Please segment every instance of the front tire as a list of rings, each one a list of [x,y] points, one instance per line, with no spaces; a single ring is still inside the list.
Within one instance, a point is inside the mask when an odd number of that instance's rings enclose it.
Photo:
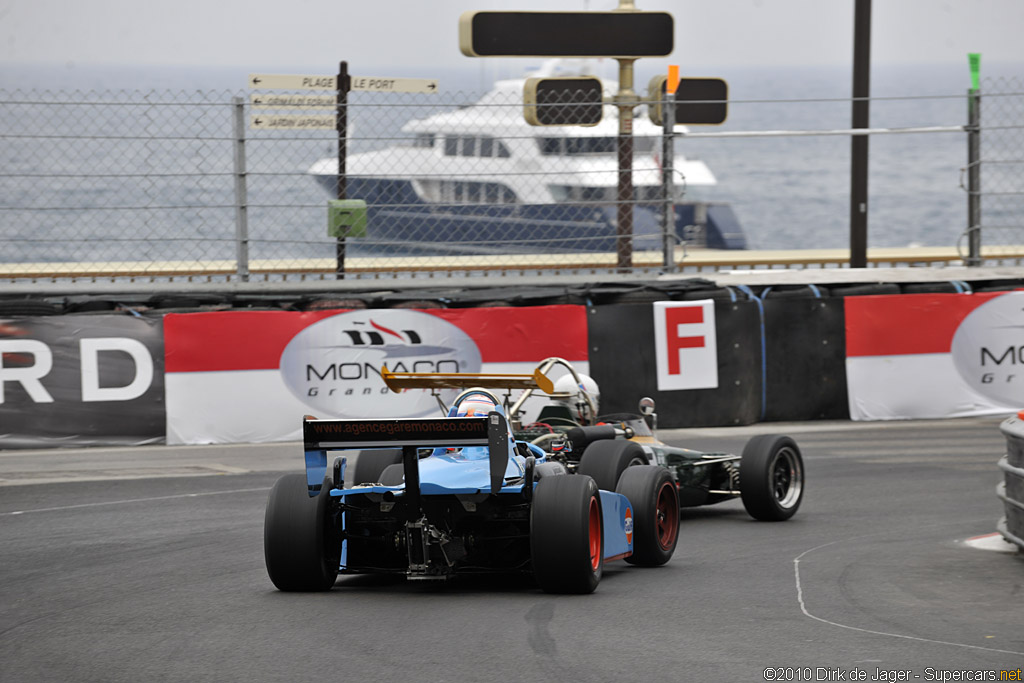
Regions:
[[[629,467],[649,464],[647,456],[641,447],[633,441],[608,439],[593,442],[586,447],[579,462],[576,472],[592,477],[600,490],[615,491],[622,473]]]
[[[789,436],[761,435],[751,439],[743,450],[740,466],[740,488],[742,501],[748,513],[756,519],[764,521],[783,521],[793,517],[802,501],[805,480],[803,462],[799,447]]]
[[[554,476],[541,479],[535,488],[530,520],[530,537],[533,572],[538,583],[545,592],[583,594],[593,592],[597,586],[603,573],[604,551],[603,521],[599,490],[594,481],[588,476]]]
[[[319,494],[314,497],[308,495],[306,476],[302,474],[289,474],[281,477],[271,490],[266,510],[264,536],[265,561],[269,577],[275,586],[281,591],[327,591],[334,585],[339,569],[341,541],[340,532],[335,526],[330,513],[330,480],[326,478]]]
[[[630,467],[624,471],[619,481],[616,492],[625,495],[633,509],[633,553],[625,562],[639,566],[653,567],[663,565],[671,559],[678,541],[680,514],[679,500],[675,484],[668,470],[659,466]]]

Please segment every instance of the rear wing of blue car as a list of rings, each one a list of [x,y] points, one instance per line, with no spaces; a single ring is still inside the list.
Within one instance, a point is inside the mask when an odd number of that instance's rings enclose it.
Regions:
[[[401,448],[403,452],[403,467],[407,494],[419,494],[418,448],[484,446],[489,448],[489,469],[491,492],[498,492],[501,488],[508,461],[512,454],[507,421],[500,412],[494,411],[483,417],[408,418],[396,419],[330,419],[320,420],[308,417],[303,421],[303,433],[307,478],[310,495],[315,495],[327,474],[327,451],[378,448]]]

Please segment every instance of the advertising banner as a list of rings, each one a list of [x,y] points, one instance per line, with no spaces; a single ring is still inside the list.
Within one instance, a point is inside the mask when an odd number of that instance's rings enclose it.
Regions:
[[[669,428],[751,424],[760,420],[763,404],[763,359],[761,337],[761,318],[757,302],[749,300],[729,301],[694,301],[695,307],[678,307],[682,302],[660,302],[589,307],[590,362],[591,374],[601,388],[601,409],[603,413],[637,412],[639,399],[646,396],[656,400],[659,426]]]
[[[0,320],[0,448],[96,445],[133,445],[163,442],[165,427],[161,320],[127,315],[70,315]]]
[[[872,420],[957,417],[1015,412],[1024,406],[1024,291],[971,294],[922,294],[895,296],[848,297],[845,302],[846,324],[847,381],[851,420]]]
[[[545,357],[558,356],[570,361],[582,372],[587,372],[587,320],[582,306],[544,306],[465,309],[375,309],[303,312],[271,311],[238,311],[166,315],[164,325],[166,356],[167,437],[170,444],[252,442],[301,439],[302,415],[324,418],[371,418],[440,416],[438,401],[429,389],[409,389],[397,394],[386,388],[380,376],[382,366],[397,372],[481,373],[508,372],[530,373]],[[447,405],[459,391],[443,390],[439,396]]]
[[[718,365],[714,301],[709,300],[679,302],[667,301],[653,303],[657,381],[658,391],[697,389],[713,389],[718,387]]]

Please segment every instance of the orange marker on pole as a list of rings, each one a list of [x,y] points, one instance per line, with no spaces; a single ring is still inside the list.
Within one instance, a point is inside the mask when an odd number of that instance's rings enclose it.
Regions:
[[[669,94],[675,94],[679,81],[679,69],[678,65],[670,65],[668,68],[668,74],[666,84],[666,92]]]

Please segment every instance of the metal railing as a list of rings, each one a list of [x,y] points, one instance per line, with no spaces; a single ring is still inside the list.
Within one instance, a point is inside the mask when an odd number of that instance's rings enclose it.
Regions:
[[[267,115],[248,92],[0,92],[0,280],[46,280],[76,278],[211,278],[243,281],[249,279],[336,278],[336,239],[328,235],[326,202],[337,182],[337,132],[296,128],[253,129],[254,118]],[[352,94],[349,107],[347,196],[366,200],[369,216],[367,235],[348,237],[345,277],[401,277],[489,272],[544,273],[615,270],[615,141],[614,112],[595,129],[531,128],[522,123],[521,90],[405,96]],[[755,246],[750,235],[731,235],[733,214],[717,188],[703,185],[708,167],[682,154],[702,138],[849,136],[850,130],[690,132],[679,137],[673,185],[675,212],[667,249],[661,213],[665,204],[660,129],[638,120],[634,133],[633,270],[693,272],[719,268],[841,266],[843,243],[798,238],[766,252],[718,251],[713,247]],[[925,254],[874,255],[870,263],[1020,263],[1024,249],[1024,82],[1004,79],[983,84],[978,122],[868,130],[867,134],[915,132],[947,136],[977,132],[980,152],[955,170],[973,206],[964,229],[940,219],[951,238]],[[777,200],[798,206],[815,202],[813,182]],[[807,175],[804,155],[790,155],[791,168],[776,162],[770,173]],[[747,223],[740,198],[730,198],[741,225]],[[951,246],[938,259],[933,252],[943,244]],[[829,252],[800,252],[808,246]]]

